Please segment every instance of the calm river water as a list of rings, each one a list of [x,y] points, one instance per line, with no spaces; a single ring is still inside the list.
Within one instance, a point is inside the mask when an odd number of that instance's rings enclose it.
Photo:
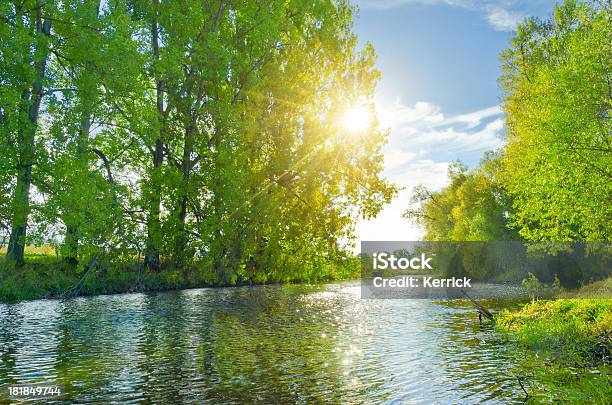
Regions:
[[[318,286],[291,285],[189,290],[154,294],[131,294],[78,298],[69,301],[43,300],[0,306],[0,403],[9,402],[7,384],[49,383],[59,385],[65,393],[56,403],[319,403],[323,402],[340,403],[454,404],[522,402],[524,396],[516,380],[516,356],[488,326],[480,327],[473,307],[463,301],[401,300],[361,300],[359,286],[353,282]]]

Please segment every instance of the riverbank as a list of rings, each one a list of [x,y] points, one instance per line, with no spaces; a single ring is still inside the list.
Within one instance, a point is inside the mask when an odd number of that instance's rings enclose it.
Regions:
[[[78,270],[61,260],[45,257],[28,260],[25,265],[19,269],[7,267],[0,272],[0,302],[9,303],[48,298],[61,298],[71,296],[82,296],[131,292],[140,291],[160,291],[210,286],[214,285],[204,278],[202,274],[189,269],[184,271],[168,270],[157,272],[151,272],[134,265],[118,264],[97,267],[90,270],[86,268]]]
[[[517,350],[524,351],[523,374],[519,376],[530,398],[539,402],[606,403],[612,396],[612,387],[610,383],[612,376],[612,301],[609,297],[612,290],[612,278],[587,285],[577,291],[560,293],[560,298],[553,300],[537,300],[514,312],[506,310],[496,316],[496,329],[507,337],[509,341],[516,345]]]
[[[159,271],[150,271],[144,268],[139,260],[127,259],[122,262],[111,262],[101,259],[88,261],[87,265],[74,267],[47,249],[29,249],[24,267],[16,268],[9,266],[0,257],[0,303],[8,303],[49,298],[61,298],[73,296],[85,296],[134,292],[154,292],[209,287],[223,287],[230,286],[284,283],[312,283],[337,281],[360,278],[360,259],[347,259],[343,265],[336,266],[331,270],[310,273],[299,276],[285,275],[281,278],[248,278],[245,269],[239,269],[235,278],[229,282],[221,281],[212,267],[201,263],[194,264],[179,270],[168,266]]]

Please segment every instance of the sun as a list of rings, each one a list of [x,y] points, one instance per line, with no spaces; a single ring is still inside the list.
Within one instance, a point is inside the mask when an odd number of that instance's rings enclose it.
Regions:
[[[345,111],[342,118],[342,122],[346,129],[352,132],[361,132],[367,130],[370,125],[371,117],[370,111],[364,106],[357,106],[349,108]]]

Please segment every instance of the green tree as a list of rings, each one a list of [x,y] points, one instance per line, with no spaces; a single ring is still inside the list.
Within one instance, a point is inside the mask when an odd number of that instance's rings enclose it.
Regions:
[[[1,133],[0,167],[9,169],[1,173],[0,206],[12,215],[0,215],[0,226],[13,228],[9,258],[21,264],[28,220],[40,238],[61,246],[61,253],[72,265],[103,253],[106,261],[135,261],[143,255],[146,268],[157,271],[170,266],[182,269],[186,279],[196,265],[205,268],[221,283],[323,279],[343,272],[353,263],[349,257],[357,219],[374,216],[395,193],[395,188],[380,176],[386,133],[379,128],[372,101],[378,74],[374,67],[375,55],[370,44],[359,50],[352,29],[354,8],[345,0],[277,0],[266,2],[246,0],[102,1],[69,1],[2,5],[1,43]],[[345,111],[357,105],[371,114],[368,127],[351,132],[341,123]],[[38,95],[35,120],[19,112],[24,105],[30,110],[32,88]],[[29,207],[29,184],[35,185],[33,210]],[[24,56],[33,67],[22,73]]]
[[[569,0],[562,5],[556,6],[553,18],[546,20],[532,18],[519,25],[511,47],[503,53],[503,73],[500,82],[504,92],[503,108],[507,115],[508,142],[503,155],[501,181],[514,200],[512,220],[523,239],[568,241],[575,240],[610,240],[612,228],[612,171],[612,161],[610,107],[612,84],[609,71],[612,65],[611,24],[612,9],[609,2],[580,2]]]
[[[415,207],[404,212],[404,217],[413,220],[425,227],[425,240],[440,241],[498,241],[516,238],[514,231],[508,227],[511,200],[497,180],[499,169],[499,159],[495,154],[489,153],[485,157],[478,168],[474,170],[469,170],[458,162],[449,167],[449,185],[438,191],[431,191],[422,186],[415,188],[412,200]]]
[[[58,18],[54,1],[38,1],[4,2],[0,7],[0,56],[2,71],[0,78],[2,141],[6,166],[12,175],[12,195],[10,204],[11,220],[11,228],[7,254],[7,260],[18,265],[23,264],[28,222],[30,211],[30,194],[32,170],[36,162],[36,137],[42,100],[48,88],[47,68],[52,37],[52,22]]]
[[[118,184],[114,167],[124,164],[120,157],[131,144],[130,139],[124,139],[125,131],[119,128],[127,125],[121,115],[117,113],[117,106],[127,97],[136,97],[135,82],[125,78],[137,76],[139,58],[133,38],[134,30],[122,3],[106,2],[102,9],[100,2],[75,1],[63,3],[61,8],[65,19],[71,23],[58,23],[55,30],[64,40],[62,50],[53,50],[55,57],[50,66],[56,86],[60,91],[53,92],[48,101],[49,128],[41,135],[47,146],[45,154],[49,167],[34,178],[34,183],[49,197],[41,210],[45,213],[50,224],[61,222],[66,228],[62,249],[63,258],[75,265],[80,255],[79,247],[84,248],[85,254],[90,255],[103,246],[122,243],[114,236],[121,231],[125,189]]]

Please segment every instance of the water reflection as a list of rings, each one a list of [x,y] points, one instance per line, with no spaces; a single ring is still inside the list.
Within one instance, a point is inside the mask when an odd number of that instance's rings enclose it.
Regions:
[[[125,402],[130,403],[309,403],[313,402],[372,403],[506,403],[522,399],[512,372],[516,362],[490,329],[480,327],[471,306],[457,301],[435,302],[428,300],[360,300],[358,286],[349,283],[326,286],[271,286],[222,289],[203,289],[155,294],[131,294],[74,299],[66,302],[44,300],[13,305],[0,305],[0,385],[43,382],[59,384],[66,393],[57,403]],[[3,385],[0,400],[6,399],[7,389]]]

